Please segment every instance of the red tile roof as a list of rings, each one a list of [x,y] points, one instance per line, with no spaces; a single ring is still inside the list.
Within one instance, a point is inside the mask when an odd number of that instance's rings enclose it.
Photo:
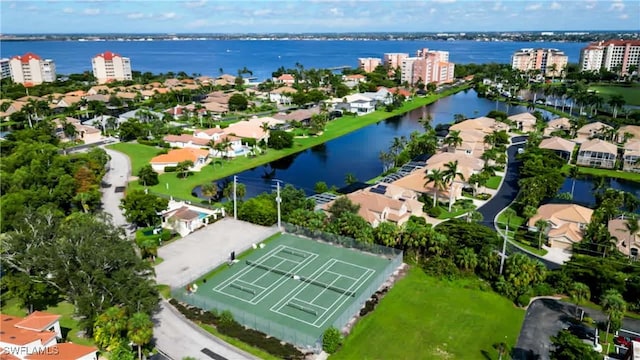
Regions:
[[[24,318],[0,314],[0,342],[8,344],[19,345],[25,345],[40,340],[41,344],[47,343],[56,337],[56,333],[51,331],[35,331],[17,327],[16,325],[24,319]]]
[[[110,61],[115,57],[122,57],[118,54],[114,53],[110,51],[106,51],[106,52],[96,55],[96,57],[103,57],[105,61]]]
[[[61,343],[47,348],[39,354],[34,354],[26,356],[26,360],[76,360],[89,354],[96,353],[98,349],[94,347],[87,346],[71,343]]]
[[[59,315],[49,313],[40,311],[35,311],[29,315],[21,321],[15,324],[15,326],[20,328],[37,331],[44,331],[61,318],[61,316]]]
[[[152,158],[150,162],[153,164],[178,163],[183,161],[190,160],[195,163],[200,157],[207,157],[209,153],[207,150],[196,149],[192,148],[183,148],[181,149],[170,150],[167,154],[162,154]]]
[[[41,57],[33,53],[29,52],[21,56],[20,55],[12,57],[14,58],[12,59],[17,59],[21,60],[22,63],[27,63],[31,60],[33,59],[37,60],[41,60]]]

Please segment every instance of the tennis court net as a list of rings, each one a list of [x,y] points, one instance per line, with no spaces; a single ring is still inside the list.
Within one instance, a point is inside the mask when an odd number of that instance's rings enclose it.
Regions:
[[[298,275],[299,280],[308,283],[321,287],[349,296],[355,297],[355,292],[341,288],[313,279],[307,278],[303,276]],[[254,262],[246,259],[247,266],[248,265],[259,268],[264,270],[273,272],[277,274],[290,277],[294,275],[291,271],[286,271],[279,269],[266,266],[260,263]]]

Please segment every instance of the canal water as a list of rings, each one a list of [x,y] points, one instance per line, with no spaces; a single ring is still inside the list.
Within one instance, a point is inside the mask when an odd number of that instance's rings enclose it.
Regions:
[[[379,175],[382,171],[382,163],[379,158],[379,152],[388,150],[394,137],[407,136],[414,131],[423,131],[423,127],[419,120],[431,113],[433,125],[452,123],[455,114],[462,114],[469,118],[483,116],[492,110],[505,111],[511,115],[527,111],[524,106],[510,106],[504,103],[492,101],[484,98],[479,98],[474,90],[467,90],[439,100],[433,104],[413,110],[401,116],[381,121],[315,147],[270,163],[237,174],[238,181],[246,186],[248,199],[263,192],[272,192],[275,187],[274,178],[286,184],[291,184],[311,195],[316,182],[323,181],[330,187],[335,186],[339,188],[345,186],[345,175],[351,173],[360,181],[365,181]],[[232,181],[228,178],[220,182]],[[193,191],[199,193],[199,187]],[[356,117],[352,121],[359,121]]]
[[[589,207],[595,206],[596,201],[595,197],[596,189],[595,190],[596,179],[592,177],[576,178],[572,202]],[[640,183],[634,181],[619,179],[605,178],[604,189],[611,188],[628,192],[640,198]],[[573,180],[572,178],[566,178],[559,192],[560,193],[570,193],[572,188]]]

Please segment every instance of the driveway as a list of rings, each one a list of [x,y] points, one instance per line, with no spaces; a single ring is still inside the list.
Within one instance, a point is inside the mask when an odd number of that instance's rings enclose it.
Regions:
[[[156,346],[164,352],[169,357],[176,360],[182,359],[186,357],[192,357],[196,359],[211,359],[212,357],[203,353],[202,350],[205,349],[218,355],[218,359],[240,360],[257,358],[241,350],[236,348],[209,334],[185,318],[174,308],[163,300],[160,304],[160,310],[154,315],[153,320],[155,324],[154,329],[154,337]]]
[[[569,320],[575,317],[575,306],[572,304],[552,299],[539,299],[532,302],[528,308],[516,346],[513,351],[513,359],[518,360],[531,360],[535,359],[544,360],[550,359],[551,342],[550,338],[569,325]],[[640,321],[634,319],[624,318],[622,328],[636,333],[640,333]],[[585,309],[585,316],[589,316],[597,322],[605,322],[607,319],[606,315],[600,311],[592,309]],[[610,351],[614,350],[612,345]]]
[[[181,286],[195,279],[229,260],[230,253],[234,251],[238,254],[277,232],[276,227],[266,227],[228,218],[224,218],[179,240],[162,247],[158,251],[158,256],[165,260],[155,267],[157,284],[168,284],[173,288]]]
[[[116,188],[121,187],[126,187],[129,178],[131,174],[131,165],[128,156],[120,152],[102,147],[111,158],[108,164],[108,169],[102,181],[112,186],[102,189],[102,196],[103,210],[107,213],[111,214],[114,224],[118,226],[124,226],[128,224],[119,206],[121,201],[124,196],[124,192],[115,192]]]

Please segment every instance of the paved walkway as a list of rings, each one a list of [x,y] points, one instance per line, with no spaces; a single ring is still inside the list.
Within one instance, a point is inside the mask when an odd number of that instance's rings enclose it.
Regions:
[[[112,186],[102,189],[102,196],[103,210],[107,213],[111,214],[113,223],[118,226],[126,226],[128,224],[119,206],[121,201],[124,196],[123,192],[117,193],[115,191],[116,187],[126,187],[128,181],[131,174],[131,165],[128,156],[120,152],[109,149],[103,147],[111,159],[108,164],[109,169],[102,180]]]

